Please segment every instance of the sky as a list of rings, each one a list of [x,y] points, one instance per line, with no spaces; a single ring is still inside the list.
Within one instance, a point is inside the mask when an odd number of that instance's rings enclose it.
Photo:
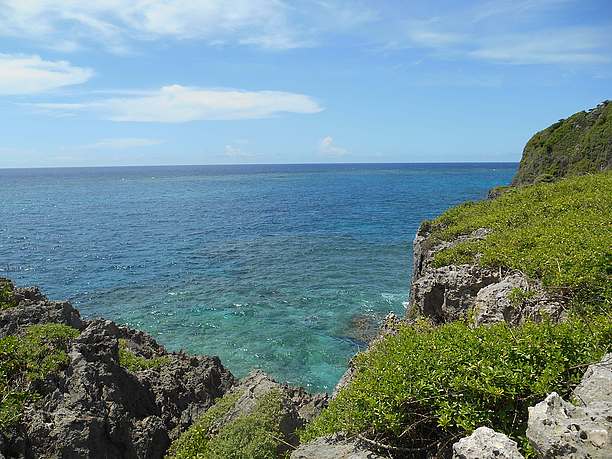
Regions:
[[[335,0],[0,0],[0,168],[133,165],[276,163],[519,161],[524,144],[535,132],[562,118],[612,98],[612,0],[345,1]]]

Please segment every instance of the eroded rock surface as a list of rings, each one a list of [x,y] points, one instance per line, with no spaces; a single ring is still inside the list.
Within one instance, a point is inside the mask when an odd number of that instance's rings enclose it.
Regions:
[[[513,325],[517,325],[526,320],[540,321],[544,318],[548,318],[554,321],[558,321],[563,318],[566,311],[563,302],[554,298],[542,288],[541,282],[529,281],[521,272],[514,272],[506,275],[499,281],[481,288],[478,292],[474,301],[473,312],[473,322],[475,326],[505,321]]]
[[[0,336],[22,333],[28,325],[50,322],[63,323],[81,330],[80,336],[73,340],[68,350],[69,362],[60,373],[49,376],[37,390],[43,396],[33,404],[27,405],[18,425],[0,439],[0,454],[6,457],[45,458],[162,458],[171,441],[236,383],[235,379],[216,357],[192,356],[182,353],[169,353],[147,334],[104,320],[85,321],[69,303],[48,301],[37,289],[15,289],[16,306],[0,311]],[[119,339],[123,340],[134,355],[146,358],[163,357],[163,364],[155,368],[130,371],[119,364]]]
[[[590,366],[585,374],[581,383],[575,390],[574,395],[580,406],[565,402],[555,391],[534,407],[529,408],[529,415],[527,437],[541,458],[583,458],[602,459],[612,457],[612,354],[608,354],[601,362]]]
[[[414,262],[410,298],[407,314],[407,318],[425,317],[438,324],[469,318],[475,326],[503,321],[516,325],[527,320],[539,321],[544,318],[549,318],[555,321],[561,320],[565,313],[565,306],[563,301],[545,290],[540,282],[529,279],[521,272],[486,268],[476,263],[435,267],[434,260],[436,253],[466,241],[480,240],[486,238],[490,231],[484,228],[477,229],[468,235],[459,236],[451,241],[434,241],[431,235],[429,222],[424,222],[419,229],[413,243]]]
[[[509,438],[504,433],[499,433],[487,427],[478,427],[470,436],[463,438],[453,445],[453,459],[524,459],[518,449],[517,443]]]

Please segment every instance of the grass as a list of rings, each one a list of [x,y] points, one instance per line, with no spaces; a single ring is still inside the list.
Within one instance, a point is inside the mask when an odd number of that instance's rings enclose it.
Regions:
[[[487,426],[513,437],[529,453],[525,436],[528,407],[540,401],[553,390],[567,397],[572,387],[578,382],[587,363],[598,361],[612,344],[612,324],[607,316],[593,316],[583,319],[574,316],[566,322],[556,325],[546,322],[540,324],[528,323],[512,329],[505,323],[473,328],[459,321],[436,327],[423,321],[401,327],[397,335],[387,337],[369,351],[356,356],[356,377],[312,424],[300,435],[303,442],[342,430],[350,434],[362,434],[383,443],[398,447],[439,449],[450,446],[458,438],[469,434],[478,426]]]
[[[225,425],[219,425],[221,421],[233,407],[243,393],[237,391],[226,394],[193,425],[174,442],[168,452],[167,459],[190,459],[194,458],[211,459],[272,459],[278,457],[278,449],[283,435],[280,429],[279,423],[282,416],[282,393],[277,390],[273,390],[258,399],[252,412],[241,416]]]
[[[591,303],[610,302],[610,280],[612,261],[612,234],[610,230],[612,210],[612,171],[598,174],[569,178],[553,183],[544,183],[510,190],[494,200],[466,203],[449,210],[431,223],[432,237],[438,240],[450,240],[479,228],[488,228],[493,231],[483,240],[464,242],[435,254],[434,266],[477,262],[484,266],[516,269],[533,278],[541,279],[546,287],[573,295],[579,294],[580,298]]]
[[[168,364],[170,360],[168,356],[162,356],[151,358],[147,358],[140,356],[138,356],[129,350],[127,342],[125,339],[119,339],[119,364],[123,367],[132,372],[141,371],[151,369],[158,369]]]
[[[35,388],[37,381],[43,380],[53,373],[58,371],[68,363],[67,347],[69,342],[79,334],[78,330],[62,324],[48,323],[28,327],[23,336],[7,336],[0,339],[0,430],[4,431],[18,421],[25,404],[35,400],[39,395]]]
[[[5,279],[0,279],[0,310],[8,309],[17,305],[17,302],[14,297],[13,292],[13,287],[11,282]]]

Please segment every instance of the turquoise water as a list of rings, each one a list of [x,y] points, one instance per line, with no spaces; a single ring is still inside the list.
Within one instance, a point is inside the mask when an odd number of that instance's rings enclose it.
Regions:
[[[0,274],[13,278],[20,285],[39,284],[52,299],[70,299],[86,317],[101,316],[148,331],[169,348],[217,355],[238,377],[258,366],[279,379],[308,386],[313,390],[331,390],[344,370],[348,359],[363,346],[364,331],[391,310],[401,315],[408,296],[411,265],[411,242],[419,223],[462,201],[483,198],[490,187],[508,183],[516,169],[516,164],[465,164],[403,165],[180,166],[170,167],[0,170]]]

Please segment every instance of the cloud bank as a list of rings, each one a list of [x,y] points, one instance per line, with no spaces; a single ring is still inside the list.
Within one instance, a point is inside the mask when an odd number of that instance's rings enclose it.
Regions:
[[[0,95],[19,95],[39,93],[62,87],[84,83],[92,77],[94,72],[90,69],[74,66],[65,61],[47,61],[36,55],[20,55],[0,54]]]
[[[139,122],[180,123],[204,120],[231,120],[268,118],[283,113],[311,114],[320,112],[324,109],[311,97],[301,94],[277,91],[247,91],[197,88],[178,85],[169,85],[155,91],[139,92],[129,95],[76,103],[48,103],[32,104],[36,109],[59,114],[74,114],[78,112],[90,113],[99,118],[119,122]]]

